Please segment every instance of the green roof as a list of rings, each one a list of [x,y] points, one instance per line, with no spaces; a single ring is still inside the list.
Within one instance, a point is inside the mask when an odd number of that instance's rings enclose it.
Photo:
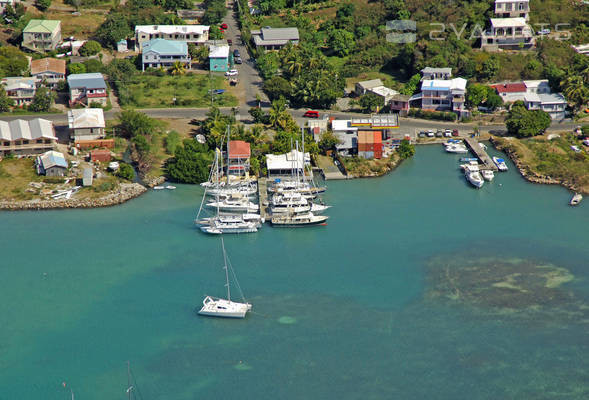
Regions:
[[[57,20],[47,20],[31,19],[27,25],[22,32],[41,33],[52,33],[55,29],[59,27],[61,21]]]

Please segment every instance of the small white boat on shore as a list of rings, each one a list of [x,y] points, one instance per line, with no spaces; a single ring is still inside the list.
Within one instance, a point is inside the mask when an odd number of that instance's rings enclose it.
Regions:
[[[580,193],[575,193],[573,197],[571,199],[568,205],[575,206],[577,205],[582,201],[583,197]]]
[[[508,169],[504,159],[503,159],[495,156],[491,158],[499,170],[500,171],[507,171]]]
[[[172,185],[168,185],[164,187],[168,190],[175,190],[176,188],[177,187]]]
[[[163,186],[154,186],[153,189],[156,190],[163,190],[166,188]]]

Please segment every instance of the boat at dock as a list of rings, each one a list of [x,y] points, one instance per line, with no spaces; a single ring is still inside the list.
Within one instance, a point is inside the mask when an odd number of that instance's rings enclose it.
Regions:
[[[507,171],[508,169],[504,159],[503,159],[495,156],[491,158],[499,170],[500,171]]]
[[[583,197],[580,193],[575,193],[573,197],[571,199],[568,205],[575,206],[577,205],[582,201]]]
[[[481,171],[481,174],[484,180],[488,181],[492,181],[494,178],[494,173],[492,170],[488,170],[486,169]]]
[[[244,197],[239,194],[233,194],[221,200],[218,198],[214,201],[207,203],[206,206],[212,208],[216,208],[220,211],[237,212],[242,212],[251,213],[259,211],[259,205],[250,201],[247,197]]]
[[[324,223],[329,217],[321,215],[316,215],[311,212],[304,213],[297,213],[282,215],[274,216],[270,219],[273,226],[286,227],[295,227],[308,226],[320,224]]]
[[[447,146],[445,146],[445,151],[451,153],[468,153],[468,150],[466,146],[462,144],[451,144]]]
[[[479,188],[483,187],[484,181],[483,177],[482,177],[478,166],[470,165],[465,169],[465,176],[469,183],[471,183],[474,187]]]
[[[458,161],[463,162],[470,162],[474,161],[476,162],[479,160],[475,157],[463,157]]]
[[[229,271],[230,262],[225,250],[223,238],[221,236],[221,240],[224,263],[224,269],[226,277],[227,299],[210,296],[206,296],[203,301],[203,305],[198,314],[205,316],[231,318],[244,318],[247,312],[251,311],[253,305],[244,301],[243,303],[231,301],[231,294],[228,269]],[[240,292],[241,291],[233,270],[232,271],[232,275]],[[242,297],[243,299],[243,293],[241,293]]]

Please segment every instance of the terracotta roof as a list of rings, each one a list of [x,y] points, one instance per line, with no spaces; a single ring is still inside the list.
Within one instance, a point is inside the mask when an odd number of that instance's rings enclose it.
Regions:
[[[61,60],[53,58],[42,58],[44,59],[31,60],[31,75],[35,75],[41,73],[49,71],[59,73],[65,75],[66,69],[66,64],[65,60]]]
[[[250,148],[250,144],[244,141],[238,140],[229,141],[229,158],[245,158],[250,157],[251,152]]]
[[[498,93],[509,93],[526,92],[526,88],[525,84],[523,82],[519,83],[509,83],[490,85],[495,89],[496,89]]]

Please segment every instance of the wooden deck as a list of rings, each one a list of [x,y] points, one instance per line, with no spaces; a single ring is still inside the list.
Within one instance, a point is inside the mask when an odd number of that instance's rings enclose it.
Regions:
[[[479,169],[485,169],[494,171],[494,172],[499,170],[491,158],[487,153],[486,150],[481,147],[476,139],[469,137],[463,139],[467,145],[479,160],[482,164]]]
[[[260,217],[264,220],[266,219],[267,215],[268,192],[267,189],[267,178],[261,176],[258,180],[258,196],[259,203]]]

